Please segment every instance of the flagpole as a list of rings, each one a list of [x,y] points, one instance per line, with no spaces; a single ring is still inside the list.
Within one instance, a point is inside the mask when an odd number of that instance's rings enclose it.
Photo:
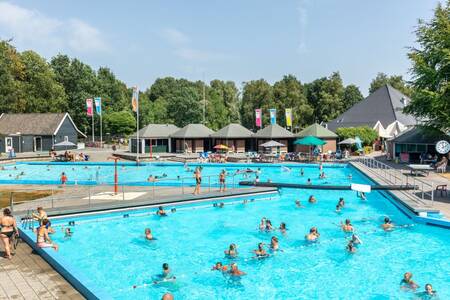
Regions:
[[[139,163],[139,147],[140,143],[139,136],[139,99],[139,91],[136,86],[136,92],[137,106],[136,110],[137,118],[136,117],[137,121],[137,155],[136,162]]]
[[[102,131],[102,112],[100,109],[100,147],[103,148],[103,144]]]
[[[94,133],[95,135],[94,126],[94,116],[93,107],[92,110],[92,141],[95,145],[95,137]],[[96,146],[94,145],[93,145],[94,147]]]

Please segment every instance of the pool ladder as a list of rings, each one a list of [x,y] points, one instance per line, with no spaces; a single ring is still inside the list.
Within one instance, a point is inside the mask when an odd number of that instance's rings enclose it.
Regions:
[[[22,229],[27,229],[34,230],[34,223],[33,216],[34,210],[30,209],[26,211],[28,212],[27,213],[26,216],[21,219],[21,225]]]

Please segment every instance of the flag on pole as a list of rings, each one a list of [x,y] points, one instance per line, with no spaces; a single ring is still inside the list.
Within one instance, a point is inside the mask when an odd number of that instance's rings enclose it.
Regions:
[[[93,106],[92,99],[90,98],[88,99],[86,99],[86,103],[87,113],[88,116],[93,116]]]
[[[269,109],[270,115],[270,121],[271,125],[277,124],[276,123],[276,109]]]
[[[262,109],[255,109],[256,125],[256,126],[261,128],[262,126],[261,110]]]
[[[292,127],[292,109],[290,108],[286,108],[285,111],[286,126],[288,127]]]
[[[102,114],[101,101],[101,97],[95,97],[94,99],[95,107],[97,115],[101,115]]]
[[[134,112],[137,112],[139,99],[139,91],[137,86],[135,86],[133,87],[132,102],[132,108]]]

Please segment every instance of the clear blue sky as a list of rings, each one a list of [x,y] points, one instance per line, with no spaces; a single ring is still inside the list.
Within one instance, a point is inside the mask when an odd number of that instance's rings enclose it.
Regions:
[[[438,0],[324,0],[276,1],[262,0],[148,1],[38,0],[21,0],[17,1],[0,1],[0,39],[14,37],[14,44],[21,50],[32,49],[49,58],[60,52],[78,58],[94,67],[107,66],[122,80],[129,85],[138,84],[142,90],[146,88],[157,78],[165,76],[184,77],[192,80],[213,79],[234,80],[239,86],[242,81],[264,78],[272,83],[282,78],[283,74],[294,74],[304,83],[340,70],[345,84],[355,83],[366,96],[371,79],[379,72],[408,76],[410,64],[406,55],[408,47],[414,45],[415,36],[413,32],[419,18],[429,19]]]

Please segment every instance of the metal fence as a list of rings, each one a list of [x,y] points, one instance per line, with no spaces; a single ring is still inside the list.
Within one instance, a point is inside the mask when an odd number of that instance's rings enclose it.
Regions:
[[[49,195],[35,200],[21,201],[18,197],[19,193],[36,192],[37,188],[22,188],[7,192],[9,195],[9,204],[11,209],[23,211],[41,206],[45,208],[58,208],[80,206],[85,206],[89,207],[93,205],[110,203],[114,202],[118,204],[131,200],[141,200],[150,201],[167,198],[174,198],[193,193],[196,185],[194,177],[187,177],[171,178],[167,177],[156,179],[150,182],[128,182],[123,184],[119,184],[116,189],[113,184],[87,185],[49,185],[41,187],[39,190],[48,191]],[[215,192],[219,192],[220,184],[218,175],[202,176],[200,187],[200,195]],[[240,185],[235,175],[235,174],[225,176],[225,187],[228,195],[233,194]]]
[[[428,182],[424,180],[417,178],[417,176],[409,176],[401,172],[401,171],[390,166],[373,158],[367,157],[361,157],[356,159],[356,161],[361,163],[367,167],[368,167],[370,171],[382,178],[390,184],[397,185],[409,185],[415,188],[408,193],[411,196],[420,198],[422,200],[431,200],[432,207],[434,203],[434,186],[433,182]]]

